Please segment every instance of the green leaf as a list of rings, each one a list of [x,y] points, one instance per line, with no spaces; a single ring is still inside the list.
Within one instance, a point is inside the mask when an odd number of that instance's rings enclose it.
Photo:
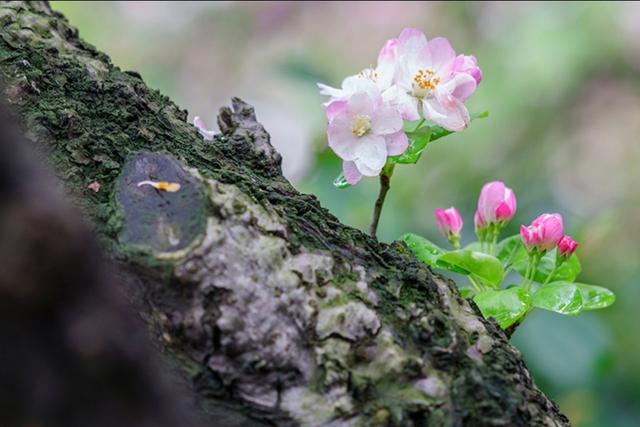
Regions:
[[[438,266],[444,268],[454,271],[460,270],[485,284],[498,288],[504,276],[504,271],[501,262],[496,258],[490,255],[480,252],[465,250],[457,250],[443,254],[438,260]]]
[[[543,286],[538,289],[533,296],[532,303],[535,307],[567,315],[576,315],[583,311],[583,300],[581,291],[575,283],[563,282],[554,282]]]
[[[551,282],[560,281],[573,282],[581,271],[581,264],[576,254],[573,254],[570,258],[561,265],[550,280]],[[553,270],[556,260],[556,248],[546,254],[541,260],[533,278],[535,282],[544,283]],[[526,251],[522,245],[523,256],[521,252],[517,252],[515,261],[513,265],[514,269],[524,277],[527,269],[528,259],[526,255]]]
[[[464,288],[460,288],[459,291],[461,296],[466,299],[473,298],[476,293],[476,291],[472,288],[466,287]]]
[[[527,257],[526,250],[523,245],[519,234],[517,235],[511,236],[504,239],[498,243],[496,248],[497,258],[501,260],[505,268],[507,268],[515,263],[524,260],[526,263]]]
[[[434,124],[424,124],[416,130],[419,123],[417,120],[413,122],[405,122],[403,128],[409,139],[409,148],[402,155],[389,157],[389,162],[401,164],[414,164],[418,162],[423,152],[429,143],[448,135],[453,132]],[[488,117],[487,111],[471,115],[471,120]]]
[[[346,180],[346,179],[342,173],[334,180],[333,185],[338,188],[341,189],[347,188],[351,186]]]
[[[407,136],[409,139],[409,146],[405,152],[402,155],[389,157],[389,161],[393,163],[406,164],[415,164],[420,158],[424,150],[430,141],[431,134],[431,130],[427,125],[415,131],[406,132]]]
[[[610,290],[606,288],[597,286],[578,283],[574,283],[582,295],[583,305],[582,311],[606,308],[614,303],[616,299],[615,294]]]
[[[463,249],[466,250],[474,251],[478,252],[482,252],[481,249],[481,243],[476,241],[477,242],[473,242],[465,246]]]
[[[400,240],[406,243],[408,247],[414,254],[416,258],[428,265],[435,267],[440,256],[447,252],[430,241],[418,235],[411,233],[407,233],[400,238]]]
[[[479,292],[474,298],[475,303],[477,304],[485,318],[493,317],[498,322],[501,327],[505,329],[517,322],[523,315],[525,315],[531,306],[531,297],[523,287],[519,286],[515,286],[504,290],[490,290]]]

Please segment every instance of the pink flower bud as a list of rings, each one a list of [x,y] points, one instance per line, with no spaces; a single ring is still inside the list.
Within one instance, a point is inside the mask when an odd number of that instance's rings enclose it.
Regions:
[[[526,249],[529,251],[539,246],[540,240],[541,242],[540,231],[541,231],[539,227],[532,226],[528,226],[520,225],[520,233],[521,239]]]
[[[451,207],[445,210],[440,208],[435,209],[434,213],[436,219],[436,223],[439,229],[445,237],[449,238],[451,236],[459,236],[461,230],[463,226],[463,221],[458,211],[455,207]]]
[[[544,251],[547,251],[555,247],[563,236],[563,223],[562,216],[556,213],[550,214],[544,213],[534,220],[530,226],[521,226],[520,231],[521,238],[523,243],[528,250],[536,249]]]
[[[485,223],[506,223],[512,218],[516,211],[517,203],[514,192],[509,188],[505,186],[503,182],[497,181],[485,184],[482,188],[478,202],[478,206],[477,210],[481,218],[483,218]]]
[[[558,252],[558,256],[564,258],[568,258],[574,253],[578,246],[578,243],[569,236],[565,234],[560,240],[557,246]]]

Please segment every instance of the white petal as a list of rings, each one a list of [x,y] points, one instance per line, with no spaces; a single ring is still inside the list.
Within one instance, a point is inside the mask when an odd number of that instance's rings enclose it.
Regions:
[[[374,134],[379,135],[385,135],[392,134],[402,129],[403,123],[402,117],[397,109],[383,104],[373,114],[371,124],[371,129]]]
[[[201,136],[206,140],[213,140],[215,133],[215,131],[207,129],[205,124],[203,120],[198,116],[197,115],[194,119],[193,123],[194,125],[198,130]]]
[[[374,110],[375,101],[369,93],[365,92],[359,92],[350,97],[348,102],[347,107],[348,112],[353,115],[365,115],[371,117]]]
[[[418,109],[418,100],[405,92],[402,88],[398,87],[395,94],[395,106],[398,110],[404,120],[413,121],[420,119],[420,115]]]
[[[341,98],[345,92],[341,89],[337,89],[321,83],[317,83],[317,85],[320,90],[320,94],[323,95],[329,96],[335,98]]]
[[[445,94],[439,97],[436,92],[436,97],[424,101],[423,105],[425,109],[425,116],[432,121],[450,131],[462,131],[468,126],[470,119],[468,111],[462,102],[451,95]]]
[[[351,116],[346,112],[342,112],[332,119],[328,127],[327,132],[328,142],[333,151],[342,159],[348,161],[355,160],[355,151],[359,143],[359,138],[353,134]]]
[[[399,131],[394,134],[385,136],[387,152],[387,156],[394,156],[403,154],[409,146],[408,138],[404,131]]]
[[[343,174],[346,180],[350,185],[354,185],[358,183],[361,179],[363,175],[359,171],[353,161],[343,161]]]
[[[366,176],[375,176],[379,175],[386,162],[387,156],[386,143],[384,137],[373,135],[368,135],[363,137],[362,137],[357,145],[354,162],[361,173]]]

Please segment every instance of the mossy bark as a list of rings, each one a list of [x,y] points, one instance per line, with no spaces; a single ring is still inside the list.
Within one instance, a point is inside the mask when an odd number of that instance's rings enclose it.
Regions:
[[[29,138],[45,152],[70,193],[91,220],[107,252],[111,255],[131,298],[149,324],[161,348],[191,382],[204,410],[220,425],[387,426],[564,426],[569,422],[536,387],[519,354],[496,324],[482,319],[476,307],[460,297],[455,285],[418,262],[401,243],[385,245],[357,230],[345,226],[319,205],[316,197],[298,193],[281,175],[280,159],[250,106],[235,98],[231,108],[222,108],[218,119],[222,133],[208,143],[186,122],[187,114],[159,92],[149,89],[137,73],[121,71],[103,54],[85,42],[60,14],[51,11],[45,2],[8,2],[0,4],[0,70],[6,86],[6,97],[18,111]],[[171,193],[136,184],[145,180],[178,182],[181,190]]]

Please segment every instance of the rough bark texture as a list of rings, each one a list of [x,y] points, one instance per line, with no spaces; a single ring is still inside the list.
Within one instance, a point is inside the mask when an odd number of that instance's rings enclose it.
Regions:
[[[89,218],[120,273],[120,278],[169,359],[189,378],[204,410],[220,425],[339,426],[564,426],[569,422],[536,387],[519,354],[495,323],[483,320],[475,307],[460,297],[454,285],[418,262],[402,244],[385,245],[339,222],[311,196],[298,193],[281,175],[280,159],[250,106],[234,98],[232,108],[222,108],[218,119],[222,133],[211,142],[203,141],[187,120],[187,114],[165,96],[148,88],[136,72],[123,72],[109,62],[109,58],[78,38],[76,30],[44,3],[7,2],[0,5],[0,71],[7,85],[6,96],[19,112],[29,138],[44,150],[66,187]],[[180,191],[171,194],[135,184],[146,179],[181,183]],[[92,181],[101,184],[98,193],[86,188]]]

